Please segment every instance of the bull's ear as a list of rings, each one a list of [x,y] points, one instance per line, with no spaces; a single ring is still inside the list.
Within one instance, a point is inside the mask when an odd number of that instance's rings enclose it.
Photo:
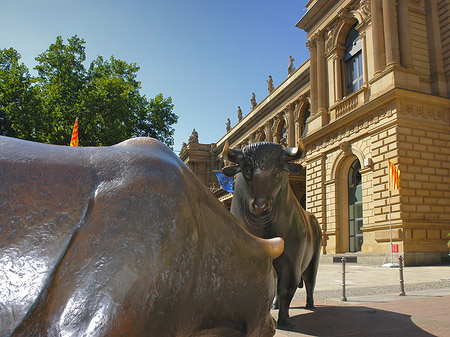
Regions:
[[[298,174],[300,173],[302,169],[302,165],[294,163],[285,163],[283,167],[283,169],[293,174]]]
[[[222,171],[223,174],[228,177],[232,177],[239,172],[240,172],[240,166],[238,165],[232,165],[223,168]]]

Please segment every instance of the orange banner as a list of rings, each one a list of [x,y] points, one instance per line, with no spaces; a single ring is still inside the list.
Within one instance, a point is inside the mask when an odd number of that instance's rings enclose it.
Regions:
[[[399,188],[399,176],[400,172],[398,168],[393,164],[389,161],[388,160],[389,170],[389,190],[398,190]]]
[[[76,117],[75,123],[73,129],[72,135],[70,143],[70,146],[78,146],[78,126],[77,119]]]

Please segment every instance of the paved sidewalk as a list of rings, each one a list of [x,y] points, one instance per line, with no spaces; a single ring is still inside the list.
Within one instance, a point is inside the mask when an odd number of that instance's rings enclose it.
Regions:
[[[404,280],[406,296],[399,296],[400,291],[399,272],[398,268],[385,268],[350,264],[346,264],[346,302],[341,301],[342,293],[342,269],[341,264],[324,264],[319,266],[318,276],[315,293],[315,299],[316,307],[313,311],[304,309],[305,301],[305,289],[298,289],[292,302],[290,311],[291,323],[289,327],[277,330],[276,337],[308,336],[444,336],[450,336],[450,266],[410,267],[404,268]],[[278,310],[273,310],[272,315],[277,318]]]

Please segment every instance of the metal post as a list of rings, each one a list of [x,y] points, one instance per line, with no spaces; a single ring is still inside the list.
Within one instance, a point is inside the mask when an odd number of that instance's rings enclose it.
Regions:
[[[404,284],[403,271],[403,256],[400,255],[399,258],[399,264],[400,282],[400,296],[405,296]]]
[[[347,301],[345,289],[345,268],[346,258],[344,257],[341,258],[342,264],[342,294],[341,301]]]
[[[393,260],[392,243],[392,228],[391,211],[391,205],[390,194],[391,196],[390,187],[388,190],[389,209],[389,220],[390,238],[390,242],[391,260],[391,265],[393,265]]]

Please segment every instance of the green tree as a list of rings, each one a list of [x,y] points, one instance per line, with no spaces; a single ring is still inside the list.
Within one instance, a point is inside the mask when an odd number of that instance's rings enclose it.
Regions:
[[[86,59],[84,40],[79,38],[76,35],[68,39],[68,44],[64,44],[62,37],[58,36],[55,43],[51,44],[49,48],[43,53],[35,57],[38,64],[35,68],[39,74],[35,80],[37,84],[36,86],[42,104],[40,113],[44,121],[43,126],[46,132],[42,136],[42,141],[54,144],[68,144],[70,139],[71,129],[73,125],[75,118],[78,114],[83,92],[86,82],[86,71],[83,63]]]
[[[35,112],[39,105],[32,84],[32,79],[27,68],[23,63],[19,63],[21,56],[14,48],[0,50],[0,134],[30,140],[35,140],[39,139],[40,131],[40,121],[39,117]]]
[[[172,112],[173,106],[171,98],[164,99],[161,93],[153,99],[147,100],[146,96],[140,94],[141,84],[136,78],[140,68],[136,63],[129,64],[112,56],[107,62],[100,56],[92,62],[87,75],[87,83],[84,93],[79,122],[80,145],[108,145],[117,143],[125,139],[138,136],[147,136],[156,138],[170,146],[173,145],[173,130],[172,125],[176,123],[179,118]]]
[[[178,116],[173,113],[173,106],[171,96],[165,99],[161,93],[149,101],[148,109],[146,110],[139,111],[140,113],[136,126],[135,135],[149,136],[161,140],[171,147],[174,143],[173,141],[174,129],[170,126],[178,122]]]
[[[95,59],[86,71],[84,64],[86,59],[84,39],[79,38],[75,35],[64,42],[61,36],[44,52],[36,57],[37,64],[35,68],[38,74],[35,78],[31,77],[25,65],[19,64],[20,54],[13,49],[2,50],[0,61],[0,134],[54,144],[69,145],[74,120],[78,116],[79,130],[79,145],[84,146],[96,146],[111,145],[135,136],[148,136],[156,138],[170,146],[173,146],[173,125],[177,123],[178,118],[173,112],[173,106],[171,97],[164,99],[162,93],[149,100],[140,93],[141,84],[137,79],[137,74],[140,68],[137,64],[124,62],[112,56],[107,62],[100,56]]]

